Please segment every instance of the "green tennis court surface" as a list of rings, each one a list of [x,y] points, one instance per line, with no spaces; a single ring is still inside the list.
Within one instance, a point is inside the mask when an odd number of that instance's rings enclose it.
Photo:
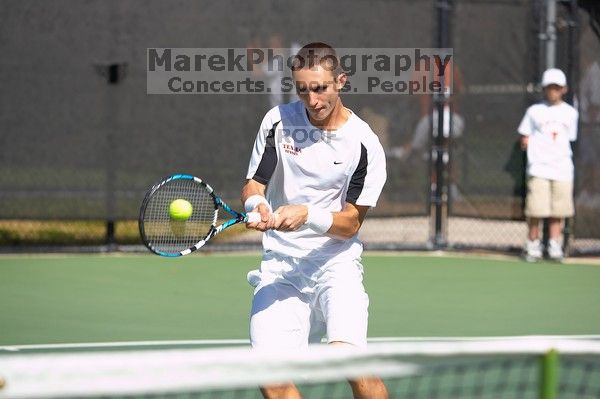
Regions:
[[[252,290],[246,281],[246,273],[258,266],[260,257],[256,255],[212,255],[167,259],[149,255],[128,255],[110,256],[92,255],[0,256],[0,345],[155,340],[246,339]],[[408,255],[393,256],[372,254],[364,257],[365,283],[371,299],[369,337],[471,336],[599,334],[600,327],[600,266],[591,264],[528,264],[516,259],[499,260],[483,257]]]

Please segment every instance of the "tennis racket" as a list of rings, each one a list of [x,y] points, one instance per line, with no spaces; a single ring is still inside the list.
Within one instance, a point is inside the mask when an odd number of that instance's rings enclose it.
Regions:
[[[140,208],[139,223],[139,229],[143,242],[148,249],[157,255],[169,257],[176,257],[189,254],[204,246],[209,240],[224,230],[238,223],[255,222],[260,220],[260,213],[240,213],[233,210],[214,193],[212,187],[196,177],[185,174],[177,174],[168,177],[156,184],[147,192]],[[183,199],[191,204],[191,215],[184,220],[176,220],[171,217],[169,210],[172,202],[179,199]],[[226,217],[232,217],[217,226],[220,217],[219,210],[227,211]]]

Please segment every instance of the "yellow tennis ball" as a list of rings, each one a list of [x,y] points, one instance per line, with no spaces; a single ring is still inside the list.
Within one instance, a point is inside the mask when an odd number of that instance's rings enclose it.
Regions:
[[[189,219],[193,212],[193,208],[190,202],[184,199],[177,199],[172,201],[169,207],[169,214],[172,219],[178,221],[184,221]]]

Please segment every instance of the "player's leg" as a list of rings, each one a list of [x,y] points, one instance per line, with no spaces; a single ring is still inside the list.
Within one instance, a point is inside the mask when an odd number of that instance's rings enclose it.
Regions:
[[[278,272],[285,260],[277,259],[263,260],[260,273],[254,277],[256,284],[253,298],[250,322],[250,335],[252,347],[257,349],[282,350],[295,350],[308,347],[308,336],[310,328],[310,307],[307,297],[291,285],[277,278]],[[301,398],[300,392],[292,383],[273,386],[261,387],[261,392],[266,399],[294,399]]]
[[[552,198],[551,203],[551,217],[549,219],[549,236],[548,255],[552,259],[561,261],[564,256],[561,243],[560,245],[561,232],[564,218],[573,216],[574,212],[573,195],[573,183],[569,181],[551,181]]]
[[[285,385],[273,386],[265,387],[261,387],[260,390],[262,394],[265,399],[302,399],[302,397],[295,385],[291,384],[287,384]]]
[[[530,217],[527,219],[528,227],[528,238],[525,247],[525,257],[528,262],[534,262],[541,259],[543,255],[543,251],[542,244],[540,238],[540,223],[541,219],[534,217]]]
[[[335,345],[350,345],[358,347],[365,347],[367,343],[368,310],[369,300],[362,282],[362,265],[357,261],[330,265],[318,281],[318,305],[324,317],[326,324],[328,343]],[[387,389],[380,378],[372,376],[367,376],[349,381],[355,399],[388,399]]]
[[[348,381],[351,387],[354,399],[385,399],[389,398],[386,386],[380,378],[376,377],[363,377]],[[352,346],[346,342],[334,341],[329,343],[330,345],[343,346]]]
[[[562,222],[561,218],[552,217],[548,219],[548,235],[549,233],[548,247],[547,249],[549,258],[558,261],[562,260],[564,256],[560,241]]]
[[[380,378],[374,377],[369,378],[365,377],[355,380],[349,381],[352,389],[354,398],[357,399],[385,399],[389,398],[386,386]]]
[[[279,283],[271,283],[262,287],[258,286],[253,299],[250,327],[250,335],[253,348],[264,349],[279,349],[286,350],[306,347],[308,342],[309,318],[310,312],[308,304],[303,299],[301,294],[290,285]],[[265,386],[260,389],[265,399],[296,399],[301,398],[300,392],[293,383],[274,386]]]
[[[540,237],[540,224],[541,218],[531,217],[527,219],[528,227],[528,238],[530,241],[534,241],[539,239]]]
[[[551,216],[551,198],[552,194],[551,183],[549,180],[533,176],[530,176],[527,181],[527,191],[525,213],[528,219],[528,224],[529,230],[528,235],[528,239],[532,241],[540,239],[540,220]]]
[[[542,258],[543,253],[540,238],[540,220],[550,216],[551,208],[550,202],[551,196],[551,188],[549,180],[533,176],[530,176],[527,181],[527,192],[525,214],[527,218],[528,228],[528,238],[525,247],[525,256],[527,261],[536,261]]]
[[[558,218],[552,217],[548,219],[548,228],[549,240],[552,240],[557,242],[560,240],[562,223],[562,218]]]
[[[308,346],[308,340],[310,309],[308,303],[303,297],[293,286],[280,283],[271,283],[257,289],[253,299],[250,323],[250,335],[252,347],[259,349],[300,349]]]

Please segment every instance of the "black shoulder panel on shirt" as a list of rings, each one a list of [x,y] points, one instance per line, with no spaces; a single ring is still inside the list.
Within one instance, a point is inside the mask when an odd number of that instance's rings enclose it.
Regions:
[[[355,204],[359,197],[363,189],[366,175],[367,175],[367,166],[368,164],[366,147],[361,143],[361,152],[360,159],[358,165],[351,178],[346,197],[346,202],[350,203]]]
[[[269,131],[266,139],[265,148],[259,165],[252,179],[262,184],[267,185],[275,169],[277,162],[277,155],[275,143],[275,132],[277,125],[282,121],[277,121]]]

